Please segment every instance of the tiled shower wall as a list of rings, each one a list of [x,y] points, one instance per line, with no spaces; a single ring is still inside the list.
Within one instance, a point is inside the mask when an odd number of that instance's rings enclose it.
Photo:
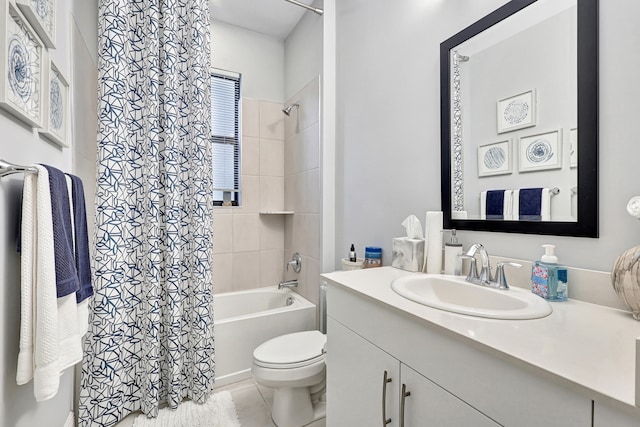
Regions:
[[[282,211],[284,207],[284,117],[282,104],[253,99],[243,98],[242,102],[241,189],[241,207],[214,207],[214,251],[213,262],[214,292],[218,293],[243,290],[276,285],[283,279],[284,259],[284,217],[280,215],[261,215],[260,211]]]
[[[285,208],[295,212],[285,218],[285,257],[287,261],[294,252],[299,252],[303,262],[301,271],[298,275],[290,271],[284,274],[287,279],[295,278],[299,280],[298,293],[317,304],[319,292],[320,222],[320,90],[319,77],[316,77],[295,95],[288,100],[286,106],[297,101],[300,105],[298,111],[293,109],[290,117],[285,118],[285,152],[284,156]]]

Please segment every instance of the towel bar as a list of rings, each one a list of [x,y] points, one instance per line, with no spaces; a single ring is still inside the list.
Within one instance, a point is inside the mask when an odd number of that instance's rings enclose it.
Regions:
[[[14,173],[38,173],[37,169],[33,167],[27,166],[22,166],[10,163],[0,158],[0,178]]]

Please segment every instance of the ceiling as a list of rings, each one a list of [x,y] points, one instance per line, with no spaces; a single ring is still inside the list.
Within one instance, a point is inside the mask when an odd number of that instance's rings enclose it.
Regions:
[[[210,0],[211,20],[223,22],[257,32],[283,40],[287,37],[305,12],[305,9],[284,0]],[[313,0],[299,0],[303,3],[311,4]]]

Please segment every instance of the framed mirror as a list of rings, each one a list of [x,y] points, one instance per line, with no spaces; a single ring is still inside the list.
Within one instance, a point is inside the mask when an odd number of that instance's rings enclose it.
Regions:
[[[486,231],[589,237],[598,237],[598,0],[513,0],[441,43],[440,54],[441,80],[441,189],[445,228]]]

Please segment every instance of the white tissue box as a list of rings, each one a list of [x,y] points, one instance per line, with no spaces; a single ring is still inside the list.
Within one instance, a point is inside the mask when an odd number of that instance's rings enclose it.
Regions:
[[[425,242],[424,239],[411,239],[407,237],[392,238],[392,267],[414,272],[422,271],[424,259]]]

